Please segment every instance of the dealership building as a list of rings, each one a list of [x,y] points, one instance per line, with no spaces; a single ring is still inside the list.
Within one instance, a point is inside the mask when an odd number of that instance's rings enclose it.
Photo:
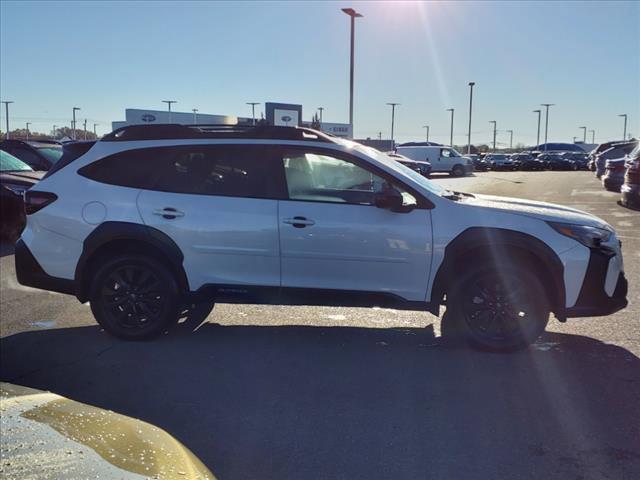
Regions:
[[[170,112],[166,110],[151,110],[126,108],[125,113],[125,119],[121,121],[112,121],[112,128],[115,129],[130,125],[158,124],[173,123],[188,125],[198,124],[219,125],[249,125],[253,122],[252,118],[229,115],[209,114],[198,112]],[[309,127],[313,121],[302,121],[302,105],[266,102],[265,107],[264,119],[271,125],[288,126],[300,126]],[[339,137],[353,138],[351,125],[344,123],[337,123],[321,122],[321,130]]]

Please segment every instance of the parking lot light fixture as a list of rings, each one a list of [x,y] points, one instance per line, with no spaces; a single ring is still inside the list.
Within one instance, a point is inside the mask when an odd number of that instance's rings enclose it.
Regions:
[[[513,149],[513,130],[506,130],[507,133],[510,133],[510,149]]]
[[[57,126],[57,125],[53,125],[52,136],[54,140],[56,136]]]
[[[29,140],[29,133],[30,135],[29,127],[31,124],[31,122],[26,122],[26,140]]]
[[[82,109],[79,107],[73,107],[72,110],[72,139],[74,140],[78,139],[76,137],[76,111],[78,111]]]
[[[548,132],[549,109],[550,106],[554,106],[556,104],[541,104],[541,106],[544,106],[546,110],[545,113],[545,151],[547,150]]]
[[[592,136],[592,140],[591,143],[594,144],[595,144],[595,130],[589,130]]]
[[[472,113],[473,90],[475,83],[476,82],[469,82],[470,91],[469,110],[469,114],[468,137],[468,143],[467,154],[471,154],[471,135]]]
[[[450,129],[450,139],[449,146],[453,147],[453,132],[454,112],[455,108],[449,108],[451,109],[447,109],[447,111],[451,112]]]
[[[9,104],[14,103],[13,101],[2,101],[2,102],[5,106],[5,113],[6,127],[6,131],[5,138],[8,139],[10,138],[9,121]]]
[[[425,125],[422,127],[426,129],[426,142],[429,142],[429,133],[430,127],[429,125]]]
[[[363,17],[363,15],[357,12],[352,8],[342,8],[342,11],[350,17],[350,88],[349,113],[349,124],[353,136],[353,101],[354,79],[354,53],[355,31],[355,18]]]
[[[394,129],[395,111],[395,107],[401,105],[398,103],[388,103],[386,104],[392,107],[391,124],[391,134],[392,148],[395,147],[394,138]]]
[[[539,147],[540,137],[541,116],[541,110],[539,109],[535,110],[533,110],[533,112],[538,114],[537,134],[536,147],[537,148]]]
[[[493,150],[495,153],[496,149],[496,141],[497,127],[497,123],[494,119],[493,121],[489,121],[489,123],[492,123],[494,128],[493,129]]]
[[[323,122],[323,113],[324,107],[318,107],[319,115],[319,122],[321,126]]]
[[[177,101],[169,100],[162,100],[162,102],[167,104],[168,105],[169,121],[168,123],[172,123],[172,113],[171,106],[173,103],[177,103]]]
[[[586,144],[587,128],[586,126],[581,126],[580,129],[583,129],[583,143],[585,143]]]
[[[624,127],[623,140],[626,140],[627,136],[627,120],[628,116],[626,113],[624,114],[617,115],[620,117],[624,117]]]
[[[251,106],[252,108],[252,124],[254,125],[256,124],[255,113],[255,107],[256,105],[260,105],[260,102],[246,102],[246,104]]]
[[[96,138],[97,140],[97,134],[96,129],[97,125],[99,125],[98,123],[94,123],[93,126],[93,131],[94,135]]]
[[[197,112],[200,111],[196,108],[194,108],[192,109],[193,115],[193,124],[196,125],[197,125],[198,121],[197,120]]]

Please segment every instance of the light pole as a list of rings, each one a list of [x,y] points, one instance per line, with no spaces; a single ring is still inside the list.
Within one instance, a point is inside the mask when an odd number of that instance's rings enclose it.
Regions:
[[[470,91],[469,112],[469,116],[468,137],[468,145],[467,154],[471,154],[471,135],[472,113],[472,108],[473,92],[473,88],[475,84],[475,82],[469,82]]]
[[[592,142],[590,143],[595,144],[595,130],[589,130],[592,136]]]
[[[96,128],[98,124],[96,123],[94,123],[93,126],[93,131],[94,135],[96,138],[97,140],[97,133]]]
[[[510,133],[510,150],[513,149],[513,130],[506,130],[506,132]]]
[[[429,142],[429,132],[430,128],[429,125],[425,125],[422,127],[426,129],[426,141]]]
[[[627,115],[626,113],[624,114],[617,115],[620,117],[624,117],[624,126],[623,141],[626,140],[627,126]]]
[[[73,107],[72,112],[73,112],[72,127],[72,136],[73,140],[76,140],[76,111],[82,110],[78,107]]]
[[[168,105],[169,121],[168,123],[172,123],[172,113],[171,106],[173,103],[177,103],[177,101],[169,100],[162,100],[162,102],[167,104]]]
[[[193,124],[196,125],[197,123],[197,115],[198,109],[194,108],[192,109],[193,115]]]
[[[87,140],[87,119],[86,120],[85,118],[83,127],[84,129],[84,140]]]
[[[349,124],[353,136],[353,100],[354,78],[354,42],[355,18],[359,18],[363,16],[351,8],[343,8],[342,11],[350,17],[350,89],[349,112]]]
[[[321,126],[323,122],[323,113],[324,107],[318,107],[319,115],[319,120]]]
[[[581,126],[580,129],[583,129],[583,143],[587,144],[586,143],[587,127],[585,126]]]
[[[454,108],[449,108],[451,109],[447,109],[447,111],[451,112],[451,119],[450,124],[451,122],[450,129],[450,144],[449,146],[453,147],[453,132],[454,112]]]
[[[537,134],[536,149],[539,147],[540,135],[541,115],[541,110],[539,109],[535,110],[533,110],[533,112],[538,114]]]
[[[554,105],[556,104],[541,104],[542,107],[543,105],[546,109],[545,116],[545,153],[547,149],[548,131],[549,107]]]
[[[8,139],[10,138],[9,127],[9,104],[14,103],[13,101],[1,101],[3,102],[0,102],[5,104],[5,110],[6,130],[6,134],[5,138]]]
[[[392,108],[391,123],[391,133],[392,149],[395,145],[394,138],[394,127],[395,111],[395,107],[401,104],[397,103],[387,103],[388,106],[389,104]]]
[[[53,129],[52,134],[53,139],[57,138],[56,137],[57,125],[53,125]]]
[[[30,122],[26,122],[26,140],[29,140],[29,125],[32,123]]]
[[[496,147],[496,140],[497,126],[497,122],[495,121],[489,121],[489,123],[493,123],[493,128],[494,126],[493,133],[493,150],[495,153]]]
[[[578,137],[574,136],[573,139],[573,143],[575,144]]]
[[[260,102],[246,102],[246,104],[251,106],[252,108],[252,124],[254,125],[256,124],[255,115],[255,106],[260,104]]]

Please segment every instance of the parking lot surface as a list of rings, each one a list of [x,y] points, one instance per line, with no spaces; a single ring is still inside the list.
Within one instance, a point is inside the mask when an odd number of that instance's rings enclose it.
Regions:
[[[630,283],[628,308],[609,317],[570,320],[564,325],[552,319],[544,337],[528,350],[510,355],[482,353],[444,344],[439,337],[439,319],[427,313],[377,309],[219,305],[202,326],[187,321],[175,331],[153,342],[129,343],[110,338],[96,326],[88,308],[71,297],[22,287],[16,282],[11,245],[2,245],[0,297],[0,375],[2,380],[46,390],[145,420],[163,428],[183,442],[221,479],[295,479],[336,478],[399,479],[530,478],[613,479],[638,478],[640,470],[640,214],[616,205],[619,195],[604,191],[591,172],[487,172],[464,178],[437,177],[433,180],[455,190],[526,198],[562,204],[593,213],[615,226],[622,241],[626,275]]]

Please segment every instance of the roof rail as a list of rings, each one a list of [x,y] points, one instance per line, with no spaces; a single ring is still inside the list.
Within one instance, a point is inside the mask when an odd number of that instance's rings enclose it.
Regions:
[[[329,136],[322,132],[308,128],[264,125],[239,125],[203,124],[186,125],[178,124],[154,124],[152,125],[132,125],[119,128],[104,136],[100,141],[135,141],[173,139],[231,138],[290,140],[298,140],[334,143]]]

